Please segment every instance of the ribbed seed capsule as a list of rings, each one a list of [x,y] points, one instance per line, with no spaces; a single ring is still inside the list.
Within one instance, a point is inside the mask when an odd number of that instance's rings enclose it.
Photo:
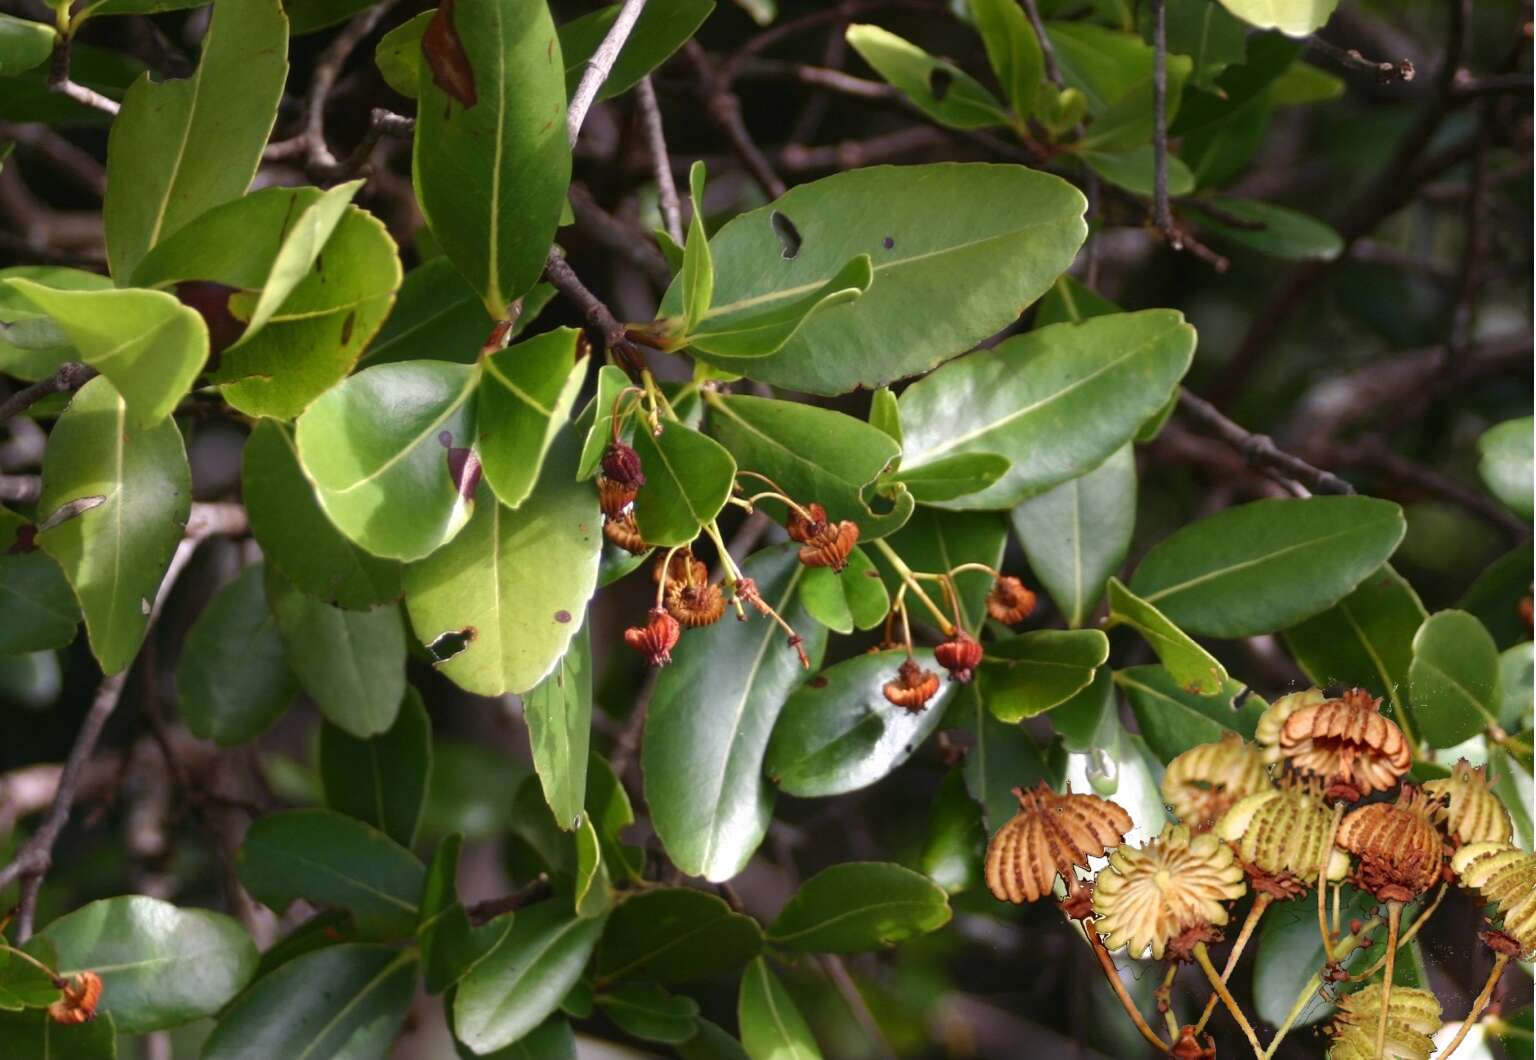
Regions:
[[[806,567],[827,567],[839,573],[845,568],[848,558],[860,535],[859,528],[855,523],[845,520],[835,524],[827,524],[822,532],[811,537],[799,550],[799,559]]]
[[[704,563],[698,560],[686,549],[681,549],[671,554],[670,564],[665,555],[659,556],[652,566],[653,581],[659,583],[665,569],[669,583],[700,585],[708,581],[708,569]]]
[[[1012,792],[1019,802],[1020,811],[994,834],[988,845],[985,862],[985,876],[988,887],[997,899],[1016,903],[1033,902],[1052,893],[1055,879],[1060,876],[1072,890],[1076,882],[1074,867],[1089,868],[1089,858],[1102,856],[1121,841],[1134,824],[1129,814],[1117,804],[1094,795],[1071,793],[1057,794],[1043,780],[1031,789],[1014,788]]]
[[[48,1015],[53,1021],[61,1024],[72,1025],[84,1023],[94,1018],[102,990],[102,980],[95,972],[85,971],[72,976],[63,988],[60,998],[48,1006]]]
[[[646,543],[641,535],[632,511],[627,511],[617,517],[604,520],[603,531],[605,538],[615,545],[633,554],[638,555],[649,550],[651,546]]]
[[[1354,810],[1341,821],[1336,841],[1337,845],[1358,857],[1357,879],[1360,885],[1383,901],[1410,901],[1439,880],[1444,856],[1444,842],[1434,822],[1435,808],[1431,800],[1414,786],[1406,784],[1396,803],[1373,803]]]
[[[1465,845],[1453,856],[1451,865],[1462,886],[1477,892],[1487,902],[1495,904],[1502,919],[1503,934],[1514,941],[1522,958],[1527,959],[1536,954],[1536,854],[1520,850],[1503,843],[1484,842]]]
[[[1246,891],[1243,871],[1231,848],[1211,833],[1193,835],[1186,827],[1169,825],[1157,839],[1140,849],[1121,846],[1111,855],[1109,865],[1096,876],[1093,900],[1096,927],[1111,950],[1124,946],[1133,959],[1148,954],[1160,961],[1172,943],[1188,931],[1224,925],[1230,919],[1224,903],[1241,897]]]
[[[666,592],[665,605],[667,612],[685,628],[699,628],[711,625],[720,619],[724,613],[725,603],[720,585],[708,583],[697,585],[672,583]]]
[[[915,660],[908,658],[899,666],[897,677],[885,683],[882,687],[883,696],[893,704],[914,713],[922,711],[930,699],[937,693],[939,686],[938,675],[921,667]]]
[[[1023,584],[1021,580],[1013,576],[1004,575],[997,578],[986,599],[988,614],[992,618],[1007,625],[1012,625],[1022,621],[1034,612],[1037,596]]]
[[[1354,801],[1372,792],[1391,789],[1411,765],[1411,748],[1399,727],[1379,713],[1380,701],[1361,689],[1352,689],[1336,699],[1316,701],[1297,706],[1291,702],[1297,697],[1286,697],[1270,708],[1260,723],[1266,737],[1273,736],[1279,758],[1301,775],[1322,778],[1326,796]]]
[[[1382,1055],[1390,1060],[1428,1060],[1434,1048],[1432,1036],[1442,1025],[1441,1007],[1435,996],[1428,991],[1395,985],[1388,1001],[1388,1015]],[[1373,983],[1341,998],[1332,1031],[1333,1042],[1328,1053],[1329,1060],[1376,1060],[1375,1037],[1381,1011],[1381,984]]]
[[[1246,743],[1236,732],[1228,732],[1220,741],[1195,746],[1175,757],[1165,771],[1161,787],[1163,798],[1179,821],[1198,833],[1210,830],[1221,816],[1243,797],[1271,788],[1271,784],[1261,751]]]
[[[1328,842],[1333,823],[1332,812],[1315,791],[1293,786],[1254,793],[1240,800],[1219,820],[1214,833],[1231,844],[1248,874],[1254,890],[1289,899],[1307,891],[1317,880],[1325,856],[1328,860],[1327,879],[1337,882],[1345,878],[1349,868],[1349,856]]]
[[[1507,810],[1488,785],[1485,767],[1473,767],[1463,758],[1457,762],[1450,777],[1429,781],[1424,786],[1426,793],[1448,804],[1444,814],[1447,832],[1461,844],[1487,842],[1504,843],[1509,841],[1513,833],[1512,822]]]
[[[599,473],[596,480],[599,496],[601,510],[606,517],[615,518],[622,514],[636,498],[637,490],[633,487],[623,485]]]

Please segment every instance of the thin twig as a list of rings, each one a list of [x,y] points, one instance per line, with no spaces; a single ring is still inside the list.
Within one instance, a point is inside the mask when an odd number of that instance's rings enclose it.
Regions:
[[[65,96],[83,105],[115,117],[121,109],[119,103],[93,90],[70,79],[70,53],[72,38],[66,34],[59,37],[52,53],[47,85],[50,90]]]
[[[1352,486],[1332,473],[1318,468],[1278,448],[1268,436],[1251,433],[1223,415],[1215,406],[1181,387],[1179,394],[1179,409],[1187,418],[1209,430],[1241,453],[1250,465],[1272,469],[1303,485],[1313,493],[1330,494],[1351,494],[1355,492]]]
[[[684,238],[680,201],[672,170],[659,103],[650,77],[646,76],[636,84],[636,99],[645,131],[657,189],[659,208],[667,234],[680,246]]]
[[[1065,87],[1059,66],[1056,60],[1052,44],[1047,34],[1035,0],[1021,0],[1022,6],[1038,41],[1042,56],[1044,73],[1049,80],[1059,88]]]
[[[644,365],[638,347],[627,337],[624,326],[601,300],[584,285],[557,249],[552,248],[545,262],[544,278],[578,307],[586,319],[601,335],[606,349],[612,352],[631,376],[636,378]]]
[[[1373,74],[1379,84],[1413,81],[1416,72],[1413,63],[1406,58],[1396,62],[1371,60],[1364,58],[1358,50],[1342,48],[1314,34],[1307,42],[1309,48],[1346,70]]]
[[[580,182],[570,184],[570,201],[577,227],[594,238],[597,242],[619,254],[644,273],[658,286],[665,287],[671,278],[671,270],[649,234],[622,219],[607,212],[597,203],[590,190]]]
[[[728,83],[718,73],[709,57],[697,41],[689,40],[683,47],[683,53],[695,68],[708,113],[752,176],[770,199],[778,199],[788,188],[774,171],[770,162],[752,139],[743,121],[740,100],[730,91]]]
[[[350,172],[334,157],[325,140],[324,127],[325,109],[342,67],[361,42],[371,34],[397,0],[384,0],[356,16],[328,45],[315,66],[306,103],[305,127],[302,135],[305,141],[307,168],[312,173],[332,180],[356,172],[366,160],[366,154]]]
[[[98,373],[93,367],[76,362],[67,362],[59,367],[54,374],[15,393],[0,404],[0,425],[22,414],[34,404],[52,394],[72,391],[82,386]]]
[[[888,1060],[894,1060],[896,1054],[847,969],[841,958],[835,954],[822,954],[820,960],[823,968],[864,1033],[875,1056]]]
[[[548,897],[552,892],[551,882],[546,874],[540,873],[537,877],[519,889],[507,895],[483,901],[468,907],[466,911],[471,922],[476,925],[481,925],[499,916]]]
[[[1153,75],[1154,131],[1153,141],[1154,155],[1154,224],[1172,249],[1182,249],[1181,235],[1174,224],[1169,201],[1168,183],[1167,108],[1167,69],[1166,13],[1164,0],[1150,0],[1153,23],[1154,68]]]
[[[640,15],[646,0],[625,0],[605,37],[587,61],[583,75],[568,104],[567,121],[569,143],[574,147],[586,115],[624,46]]]

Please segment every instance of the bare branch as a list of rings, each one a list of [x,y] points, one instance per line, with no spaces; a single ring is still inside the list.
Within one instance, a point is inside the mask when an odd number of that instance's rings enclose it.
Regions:
[[[1416,73],[1413,63],[1405,58],[1397,62],[1368,60],[1357,49],[1344,49],[1315,34],[1306,42],[1311,50],[1327,58],[1342,69],[1374,74],[1378,83],[1411,82]]]
[[[615,354],[622,366],[635,377],[644,365],[638,349],[628,338],[624,326],[601,300],[584,285],[558,250],[552,248],[546,260],[544,278],[578,307],[590,325],[599,332],[606,348]]]
[[[673,175],[658,100],[650,77],[646,76],[636,85],[636,98],[645,130],[657,188],[659,207],[667,233],[679,246],[684,240],[680,201]]]
[[[568,105],[567,121],[569,143],[574,147],[586,115],[624,46],[638,19],[645,4],[645,0],[625,0],[607,34],[587,62],[585,71]]]
[[[361,170],[378,138],[377,132],[363,138],[367,148],[360,154],[355,151],[345,164],[338,161],[327,146],[324,130],[325,109],[342,67],[361,42],[371,34],[397,0],[385,0],[365,10],[351,21],[330,43],[315,66],[306,103],[305,126],[302,136],[305,144],[306,168],[314,176],[325,179],[340,179],[353,175]],[[370,133],[375,126],[370,121]]]
[[[649,233],[607,212],[597,203],[590,190],[580,182],[570,184],[570,200],[577,227],[645,273],[658,286],[665,287],[671,279],[671,271]]]
[[[1154,104],[1154,223],[1167,243],[1174,249],[1182,248],[1181,235],[1173,223],[1168,190],[1166,9],[1165,0],[1150,0],[1153,20],[1154,70],[1153,86]]]
[[[67,392],[77,389],[97,374],[95,368],[76,362],[67,362],[59,367],[54,374],[15,393],[0,404],[0,425],[20,415],[37,402],[53,394]]]
[[[728,89],[728,82],[721,78],[709,57],[695,40],[688,40],[682,50],[696,70],[708,113],[752,176],[770,199],[778,199],[788,188],[774,171],[771,164],[752,139],[743,121],[740,100]]]
[[[1179,409],[1189,420],[1202,426],[1237,450],[1250,465],[1274,470],[1304,486],[1314,494],[1351,494],[1356,492],[1351,485],[1330,472],[1317,468],[1277,447],[1269,436],[1251,433],[1226,417],[1210,403],[1181,388],[1179,394]]]
[[[1041,50],[1045,77],[1059,88],[1065,85],[1054,53],[1054,49],[1046,31],[1035,0],[1021,0],[1022,6],[1034,32]]]
[[[47,85],[50,90],[65,96],[83,105],[115,117],[121,108],[119,103],[93,90],[70,79],[70,52],[72,37],[62,34],[55,45],[51,58]]]

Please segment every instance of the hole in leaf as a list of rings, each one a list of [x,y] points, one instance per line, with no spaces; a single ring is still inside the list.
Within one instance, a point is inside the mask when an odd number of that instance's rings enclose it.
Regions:
[[[954,81],[953,75],[941,67],[935,67],[930,71],[928,80],[931,93],[936,101],[944,101]]]
[[[797,228],[791,220],[781,212],[774,210],[770,216],[771,224],[781,246],[781,257],[787,260],[794,259],[800,251],[803,240]]]
[[[473,450],[466,448],[450,448],[447,453],[448,471],[455,488],[461,498],[467,501],[472,499],[480,480],[482,472],[481,462]]]
[[[439,635],[426,645],[427,652],[435,663],[444,662],[463,651],[476,639],[477,631],[474,627],[466,627],[461,630],[450,630]]]

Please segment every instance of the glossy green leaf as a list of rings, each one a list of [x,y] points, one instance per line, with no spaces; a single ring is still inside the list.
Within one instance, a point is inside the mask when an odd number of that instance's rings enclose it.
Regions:
[[[299,690],[299,682],[287,663],[276,620],[266,598],[264,566],[253,563],[217,594],[191,627],[182,646],[176,676],[180,714],[189,731],[198,737],[226,745],[241,744],[261,734],[282,714]]]
[[[738,1001],[738,1018],[743,1046],[751,1060],[821,1060],[821,1055],[808,1025],[791,997],[769,968],[764,958],[758,957],[750,964],[742,980]]]
[[[560,327],[494,353],[483,361],[484,370],[477,396],[478,434],[477,447],[486,482],[503,505],[516,509],[533,490],[548,449],[566,423],[586,375],[587,361],[575,359],[579,330]]]
[[[1411,585],[1389,565],[1385,565],[1330,609],[1287,630],[1284,635],[1287,646],[1310,680],[1317,686],[1341,685],[1364,688],[1388,702],[1387,713],[1412,736],[1417,728],[1408,712],[1409,676],[1413,638],[1428,615]]]
[[[1139,666],[1116,671],[1113,679],[1129,700],[1142,736],[1151,750],[1165,763],[1194,745],[1218,741],[1226,731],[1235,731],[1246,739],[1252,739],[1259,717],[1267,706],[1258,697],[1245,693],[1241,683],[1226,678],[1215,695],[1203,696],[1191,693],[1163,666]]]
[[[1153,48],[1135,34],[1085,21],[1047,23],[1046,30],[1065,83],[1085,95],[1092,114],[1100,115],[1119,101],[1148,86],[1154,66]],[[1170,124],[1177,112],[1171,109],[1178,95],[1170,91]]]
[[[469,448],[475,435],[473,396],[480,377],[476,368],[443,362],[414,361],[376,366],[359,373],[321,396],[297,421],[296,444],[300,460],[326,514],[347,537],[375,555],[406,560],[421,559],[455,537],[472,516],[476,475],[471,469]]]
[[[413,181],[419,203],[437,243],[479,294],[493,318],[505,318],[508,304],[531,288],[542,271],[565,200],[570,173],[563,63],[548,5],[530,0],[505,5],[443,4],[421,40],[425,64],[420,71],[418,121],[414,136]]]
[[[359,361],[359,368],[406,360],[431,359],[470,364],[478,358],[494,324],[479,297],[448,260],[439,255],[406,272],[393,310]],[[523,297],[523,311],[512,328],[511,336],[519,335],[551,299],[555,290],[546,284],[538,284]]]
[[[574,909],[579,917],[590,918],[604,916],[612,906],[614,893],[610,875],[604,860],[601,841],[590,818],[582,817],[575,831],[576,865],[573,900]]]
[[[243,927],[229,916],[203,910],[183,909],[152,897],[133,895],[94,901],[49,923],[38,936],[57,950],[57,972],[67,977],[81,971],[94,971],[103,979],[99,1012],[111,1014],[119,1032],[135,1034],[171,1027],[214,1014],[242,990],[257,968],[257,951]]]
[[[401,595],[401,568],[399,562],[372,556],[340,533],[321,509],[316,494],[300,466],[296,447],[288,427],[265,419],[254,427],[244,446],[242,494],[253,533],[267,561],[304,593],[348,609],[364,609],[396,599]]]
[[[1201,215],[1201,228],[1225,240],[1283,260],[1308,261],[1332,261],[1343,251],[1343,238],[1328,225],[1306,214],[1261,201],[1218,198],[1210,201],[1212,209],[1255,227],[1239,226],[1214,213]]]
[[[6,14],[0,16],[0,77],[8,78],[46,62],[52,54],[58,31],[45,23],[19,18]]]
[[[1107,666],[1100,666],[1090,684],[1051,711],[1050,720],[1052,728],[1062,739],[1063,747],[1070,753],[1088,753],[1104,744],[1098,739],[1105,728],[1118,725],[1114,689],[1114,672]]]
[[[264,327],[315,265],[363,181],[353,180],[336,186],[322,193],[293,218],[291,226],[285,226],[282,243],[273,259],[269,272],[249,316],[241,342],[245,341]]]
[[[805,952],[845,953],[886,947],[938,929],[948,922],[951,915],[946,892],[927,877],[898,865],[878,862],[846,862],[827,868],[804,883],[765,932],[770,943]]]
[[[1078,153],[1085,164],[1104,179],[1135,194],[1149,197],[1155,194],[1155,167],[1153,150],[1150,144],[1142,144],[1121,150],[1085,150]],[[1196,177],[1187,164],[1176,154],[1167,155],[1167,173],[1169,195],[1180,196],[1193,192],[1196,186]]]
[[[644,468],[646,480],[634,503],[634,515],[641,535],[648,544],[664,547],[687,544],[722,510],[733,487],[737,465],[729,452],[714,440],[677,422],[667,424],[659,438],[644,430],[637,431],[633,443]]]
[[[25,1008],[45,1008],[62,997],[62,990],[54,984],[52,975],[37,965],[19,957],[14,957],[10,950],[0,950],[0,1010],[11,1012],[19,1011]]]
[[[914,571],[945,572],[963,564],[975,563],[997,568],[1002,562],[1007,540],[1006,521],[996,513],[948,512],[919,506],[907,524],[889,538],[889,544]],[[972,570],[954,576],[965,627],[975,629],[986,619],[985,598],[994,583],[992,577],[985,572]],[[900,591],[901,582],[880,550],[872,550],[871,555],[881,572],[888,589],[893,593]],[[910,606],[915,621],[926,622],[932,618],[920,604],[913,602]]]
[[[878,479],[900,458],[900,445],[877,428],[838,412],[802,403],[735,395],[707,395],[710,414],[709,430],[732,454],[741,469],[768,476],[799,503],[820,502],[833,521],[850,520],[859,525],[861,541],[882,537],[899,528],[913,513],[913,499],[902,490],[890,499],[876,495]],[[764,502],[764,508],[782,519],[788,514],[775,502]],[[746,485],[754,492],[759,488],[754,479]]]
[[[1494,636],[1501,649],[1531,638],[1531,627],[1521,616],[1523,601],[1531,595],[1533,578],[1533,551],[1521,545],[1487,566],[1458,601],[1457,607],[1476,616]]]
[[[882,78],[896,87],[915,106],[934,121],[951,128],[970,129],[1007,125],[1010,121],[1004,106],[981,84],[954,64],[930,55],[914,44],[878,26],[854,23],[845,32],[846,41]]]
[[[240,879],[252,896],[279,914],[296,898],[337,905],[349,910],[361,933],[386,939],[413,934],[425,877],[424,867],[410,852],[379,831],[362,822],[329,810],[305,809],[272,813],[255,821],[248,830],[237,859]]]
[[[182,534],[190,512],[191,482],[182,437],[174,421],[164,420],[144,430],[134,426],[125,403],[106,378],[96,377],[78,391],[53,428],[43,460],[43,490],[36,509],[41,517],[35,543],[58,562],[79,601],[93,652],[106,674],[118,673],[132,661],[142,641],[160,583]]]
[[[1256,945],[1253,986],[1255,1013],[1259,1019],[1276,1026],[1285,1019],[1301,989],[1323,964],[1325,957],[1319,932],[1315,899],[1311,902],[1276,902],[1261,921]],[[1346,925],[1351,916],[1363,920],[1370,915],[1373,898],[1347,884],[1344,889],[1347,899],[1341,904],[1342,916]],[[1315,995],[1295,1023],[1300,1028],[1328,1018],[1333,1010],[1332,1004]],[[1357,974],[1372,965],[1358,956],[1346,963]],[[1386,932],[1384,927],[1375,933],[1384,938]]]
[[[966,756],[963,768],[967,789],[983,809],[984,820],[989,830],[997,829],[1017,812],[1017,799],[1010,793],[1015,786],[1029,787],[1042,778],[1059,784],[1059,771],[1048,768],[1040,750],[1022,726],[1002,723],[987,709],[974,683],[961,690],[955,713],[975,741]]]
[[[878,571],[864,551],[856,546],[850,553],[844,570],[840,573],[824,567],[808,569],[803,578],[800,591],[800,601],[812,618],[836,632],[847,634],[857,628],[863,630],[873,629],[882,623],[890,610],[890,598]]]
[[[967,509],[1010,508],[1027,497],[1090,471],[1132,440],[1141,424],[1165,403],[1192,361],[1196,332],[1173,310],[1151,310],[1089,319],[1080,324],[1060,324],[1019,335],[947,365],[909,387],[899,399],[904,435],[903,469],[908,471],[957,453],[990,452],[1014,461],[1010,472],[988,489],[939,505]]]
[[[1531,724],[1533,713],[1533,695],[1536,691],[1536,677],[1533,673],[1533,651],[1531,642],[1526,642],[1502,652],[1499,657],[1499,687],[1500,691],[1498,717],[1499,724],[1508,731],[1516,731]]]
[[[17,288],[5,282],[0,282],[0,371],[26,381],[35,381],[50,375],[64,362],[81,359],[66,333]],[[25,265],[0,269],[0,281],[21,279],[52,289],[84,291],[111,289],[111,280],[98,274],[61,266]]]
[[[1022,167],[947,163],[933,165],[855,169],[796,187],[770,205],[739,215],[721,228],[710,242],[716,277],[714,304],[703,326],[716,317],[791,302],[819,288],[859,254],[872,258],[873,282],[859,299],[817,312],[774,354],[754,358],[733,358],[701,351],[703,360],[766,382],[818,394],[840,393],[861,385],[870,389],[929,368],[972,347],[1010,322],[1069,265],[1084,237],[1082,195],[1061,179]],[[675,281],[661,305],[664,316],[681,311],[681,285]],[[781,233],[793,228],[799,249],[787,259]],[[942,203],[965,203],[965,210],[936,210]]]
[[[958,685],[947,678],[921,711],[914,712],[890,703],[882,693],[883,684],[895,678],[905,651],[889,651],[857,655],[824,671],[790,695],[775,725],[764,763],[766,773],[784,792],[801,797],[829,796],[859,790],[877,782],[904,763],[938,726]],[[914,656],[922,667],[944,676],[929,649],[919,649]]]
[[[1531,416],[1500,423],[1483,434],[1478,443],[1480,455],[1479,471],[1489,490],[1510,509],[1529,521],[1532,517],[1533,433],[1536,429]]]
[[[729,357],[734,369],[744,373],[755,359],[766,358],[782,349],[814,316],[826,310],[858,299],[869,287],[873,278],[872,263],[869,255],[858,255],[848,261],[827,280],[789,298],[740,302],[723,308],[714,314],[707,313],[691,327],[686,319],[669,326],[682,329],[669,341],[709,355],[717,361]],[[781,256],[794,257],[783,250]]]
[[[477,962],[501,943],[511,928],[514,918],[509,912],[478,927],[472,925],[457,893],[457,864],[462,841],[461,834],[453,833],[440,843],[428,868],[420,906],[420,920],[415,934],[420,946],[425,986],[430,993],[439,994],[454,984]]]
[[[102,1013],[94,1020],[81,1024],[60,1024],[39,1009],[25,1012],[0,1012],[0,1041],[4,1042],[9,1053],[19,1058],[40,1058],[67,1057],[71,1060],[114,1060],[117,1056],[117,1030],[110,1014]]]
[[[1108,638],[1099,629],[1081,630],[1035,630],[988,644],[980,672],[981,693],[989,709],[1002,721],[1012,723],[1041,714],[1068,701],[1092,682],[1096,669],[1107,661],[1109,653]]]
[[[1011,513],[1012,525],[1033,571],[1072,629],[1086,624],[1102,597],[1107,579],[1119,569],[1129,549],[1135,524],[1137,504],[1137,481],[1134,451],[1126,444],[1095,469],[1020,503]]]
[[[80,619],[79,605],[58,563],[46,553],[35,551],[12,553],[0,551],[0,601],[6,619],[0,623],[0,657],[64,647],[74,640]]]
[[[617,365],[604,365],[598,372],[595,396],[587,412],[583,413],[582,422],[590,424],[584,437],[576,477],[582,480],[590,478],[597,472],[601,458],[612,437],[612,424],[616,401],[623,390],[630,385],[629,377]]]
[[[167,293],[141,290],[59,290],[17,277],[5,282],[34,306],[51,317],[70,342],[78,359],[102,372],[126,402],[133,427],[146,429],[165,419],[187,391],[208,356],[208,331],[201,316]]]
[[[600,989],[621,980],[642,979],[668,984],[713,978],[733,972],[761,952],[764,937],[756,920],[735,912],[718,896],[690,888],[674,887],[633,892],[622,900],[611,916],[596,958],[596,982]]]
[[[1452,747],[1496,723],[1499,709],[1499,660],[1497,647],[1490,634],[1475,617],[1460,610],[1441,611],[1424,621],[1413,638],[1408,677],[1413,716],[1424,739],[1435,748]]]
[[[698,1005],[691,998],[670,994],[659,987],[648,984],[634,984],[620,987],[612,992],[598,995],[596,1004],[625,1033],[643,1040],[676,1045],[691,1038],[698,1032]]]
[[[705,1019],[697,1019],[696,1024],[697,1032],[693,1038],[675,1047],[681,1060],[751,1060],[739,1041],[717,1025]]]
[[[985,47],[990,65],[1003,89],[1015,115],[1025,119],[1032,113],[1044,69],[1041,46],[1022,7],[1008,0],[970,0],[970,10]]]
[[[572,917],[562,901],[550,900],[519,911],[505,940],[467,973],[459,984],[454,1003],[454,1025],[457,1038],[477,1053],[488,1053],[517,1041],[552,1014],[579,977],[603,930],[605,920]]]
[[[645,75],[662,64],[686,41],[691,37],[714,7],[713,0],[668,0],[644,6],[597,96],[598,101],[609,99],[626,91]],[[622,5],[614,3],[560,25],[558,33],[566,70],[566,92],[573,93],[590,58],[612,26]]]
[[[289,663],[300,684],[328,720],[360,740],[387,731],[394,723],[406,688],[404,671],[406,652],[405,632],[397,607],[387,606],[368,611],[351,611],[335,608],[298,590],[276,571],[268,570],[265,587]]]
[[[1317,496],[1304,499],[1268,499],[1234,507],[1183,528],[1154,547],[1140,562],[1130,588],[1188,632],[1219,637],[1243,637],[1281,630],[1332,607],[1387,560],[1402,539],[1406,527],[1401,509],[1391,502],[1360,496]]]
[[[892,476],[890,480],[904,486],[917,502],[935,504],[979,493],[1007,474],[1012,465],[1007,458],[994,454],[977,452],[951,455],[909,471],[902,471]]]
[[[1164,666],[1182,689],[1197,696],[1214,696],[1220,692],[1228,676],[1222,664],[1151,603],[1129,590],[1116,577],[1108,581],[1109,609],[1107,628],[1126,624],[1138,632],[1158,656]]]
[[[108,146],[107,191],[104,208],[107,253],[113,276],[124,286],[146,253],[203,212],[244,193],[254,175],[275,120],[288,69],[288,24],[278,0],[224,0],[216,9],[204,39],[200,64],[190,78],[155,82],[146,73],[133,83],[113,124]]]
[[[589,483],[575,482],[576,436],[568,427],[553,444],[534,492],[515,512],[502,507],[483,488],[473,520],[451,544],[406,570],[406,607],[418,636],[434,655],[436,667],[461,687],[485,696],[527,692],[549,675],[566,652],[581,623],[587,602],[595,590],[601,538],[596,492]]]
[[[587,785],[587,767],[592,708],[592,667],[589,626],[585,620],[554,670],[524,696],[524,717],[528,727],[533,760],[547,803],[557,823],[566,830],[576,827],[582,813]]]
[[[435,14],[435,8],[419,13],[391,29],[380,38],[374,52],[375,64],[387,85],[397,93],[408,98],[416,98],[419,87],[418,83],[422,60],[421,38]]]
[[[714,275],[703,211],[705,168],[702,161],[694,161],[689,172],[691,216],[685,244],[681,274],[683,306],[683,333],[691,335],[709,308],[713,297]]]
[[[320,732],[319,767],[327,807],[373,826],[409,850],[414,844],[427,792],[432,765],[432,726],[419,692],[408,686],[394,723],[387,731],[363,740],[327,722]]]
[[[292,960],[259,981],[225,1012],[202,1048],[202,1060],[241,1060],[248,1057],[327,1057],[336,1060],[364,1060],[385,1055],[408,1014],[416,987],[417,959],[414,951],[375,945],[345,944],[321,949]]]
[[[919,865],[923,873],[951,895],[974,888],[981,882],[984,851],[987,840],[978,805],[968,794],[962,770],[957,767],[948,773],[933,799]]]
[[[684,872],[717,881],[729,879],[744,867],[766,833],[776,792],[762,775],[762,761],[777,717],[791,692],[809,676],[777,626],[759,615],[746,622],[726,620],[690,633],[673,650],[673,663],[661,672],[649,707],[643,744],[645,794],[656,830],[673,862]],[[792,543],[761,550],[742,565],[743,574],[755,580],[759,593],[805,638],[802,646],[814,667],[823,653],[826,635],[795,600],[802,570]]]
[[[1261,29],[1277,29],[1291,37],[1304,37],[1323,27],[1328,22],[1339,0],[1221,0],[1222,6],[1242,20]]]

